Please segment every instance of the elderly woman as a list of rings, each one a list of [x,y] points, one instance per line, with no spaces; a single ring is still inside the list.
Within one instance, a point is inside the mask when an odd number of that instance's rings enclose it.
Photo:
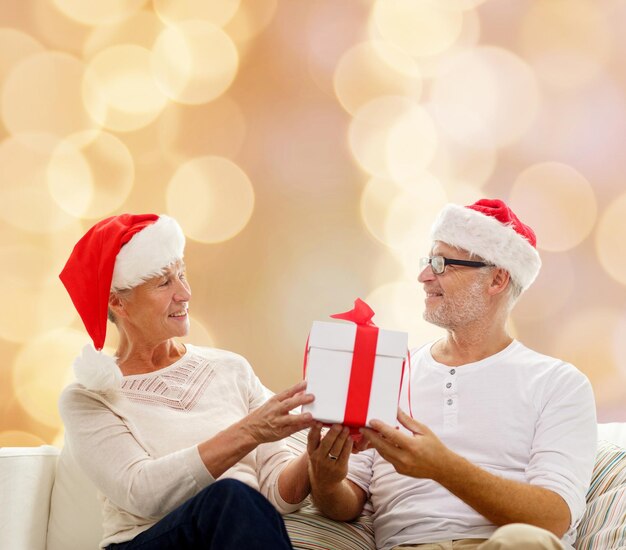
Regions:
[[[184,236],[177,222],[167,216],[122,214],[99,222],[78,242],[60,276],[93,342],[73,364],[78,382],[65,389],[59,402],[69,447],[82,469],[97,486],[103,502],[104,538],[99,546],[110,549],[292,549],[280,514],[296,510],[310,491],[306,454],[294,458],[281,439],[312,424],[310,414],[289,414],[292,409],[313,400],[302,382],[271,398],[244,358],[234,353],[177,342],[189,331],[188,307],[191,295],[183,261]],[[119,344],[114,358],[102,353],[108,316],[119,332]]]

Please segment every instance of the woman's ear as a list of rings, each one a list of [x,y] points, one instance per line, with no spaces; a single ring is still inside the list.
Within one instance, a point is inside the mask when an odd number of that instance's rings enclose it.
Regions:
[[[492,278],[489,290],[489,293],[494,296],[503,292],[506,290],[510,282],[510,273],[502,268],[495,268],[492,273]]]
[[[124,317],[127,315],[124,308],[124,304],[123,299],[119,293],[115,292],[111,292],[109,298],[108,306],[112,310],[114,314],[117,318]]]

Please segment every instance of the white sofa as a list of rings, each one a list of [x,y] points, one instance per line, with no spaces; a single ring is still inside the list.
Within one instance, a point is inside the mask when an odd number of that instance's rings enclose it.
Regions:
[[[35,448],[0,448],[0,550],[96,550],[101,535],[100,505],[93,486],[76,465],[67,446],[62,451],[49,445]],[[582,550],[600,549],[607,550],[626,549],[626,423],[599,424],[599,448],[594,476],[588,496],[588,510],[578,529],[577,549]],[[374,550],[371,519],[366,513],[356,522],[344,525],[321,517],[309,503],[305,508],[285,518],[295,548],[303,550]],[[295,450],[304,451],[305,442],[303,434],[296,434],[288,440]]]

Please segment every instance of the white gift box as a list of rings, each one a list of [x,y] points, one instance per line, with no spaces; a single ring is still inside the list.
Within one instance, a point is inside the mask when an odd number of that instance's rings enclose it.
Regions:
[[[315,321],[309,336],[306,368],[307,392],[315,395],[315,401],[302,407],[303,412],[310,412],[315,419],[328,424],[338,423],[343,425],[348,395],[357,327],[355,323],[345,323],[321,322]],[[365,425],[370,426],[370,419],[377,419],[393,426],[397,426],[397,410],[400,386],[402,381],[403,365],[407,355],[408,334],[404,332],[379,329],[367,416]]]

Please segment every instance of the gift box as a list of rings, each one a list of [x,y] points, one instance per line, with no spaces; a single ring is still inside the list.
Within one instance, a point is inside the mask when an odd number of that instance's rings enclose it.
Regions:
[[[326,424],[340,423],[353,429],[369,425],[370,419],[378,419],[396,427],[397,407],[408,345],[408,334],[404,332],[380,329],[372,323],[373,311],[364,301],[357,299],[354,309],[346,313],[334,315],[330,317],[348,320],[353,323],[314,322],[309,337],[305,354],[305,378],[307,382],[307,392],[315,395],[315,402],[302,407],[303,412],[309,411],[314,418]]]

